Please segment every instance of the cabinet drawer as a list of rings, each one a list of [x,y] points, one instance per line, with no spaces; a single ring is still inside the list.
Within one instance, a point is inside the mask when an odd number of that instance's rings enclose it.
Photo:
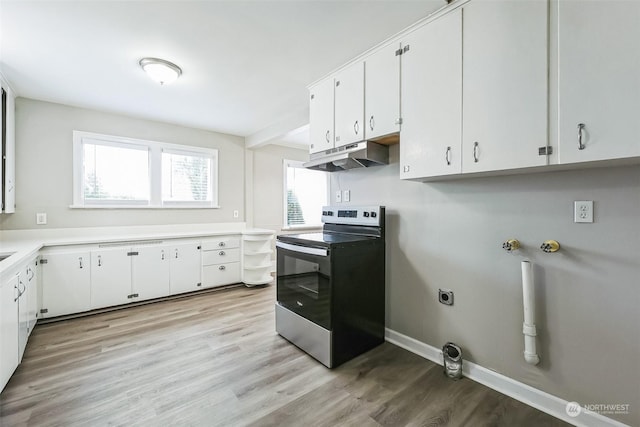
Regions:
[[[235,248],[240,248],[240,236],[233,235],[231,236],[222,236],[217,238],[207,239],[202,241],[202,250],[206,251],[209,250]]]
[[[218,264],[239,262],[239,255],[240,257],[239,249],[233,249],[221,248],[223,249],[210,250],[206,250],[202,252],[202,260],[203,266]]]
[[[202,286],[205,287],[212,287],[232,284],[240,282],[240,262],[235,262],[233,263],[229,263],[206,266],[203,267]]]

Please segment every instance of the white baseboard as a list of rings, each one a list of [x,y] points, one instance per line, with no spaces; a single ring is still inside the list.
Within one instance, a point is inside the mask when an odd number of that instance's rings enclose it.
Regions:
[[[542,411],[573,425],[581,427],[588,427],[595,426],[628,427],[627,425],[597,413],[583,409],[577,416],[572,417],[567,414],[566,407],[569,402],[474,363],[463,360],[463,375],[475,381],[526,404]],[[442,353],[441,349],[429,345],[390,329],[386,327],[385,334],[385,339],[389,342],[438,364],[443,365]]]

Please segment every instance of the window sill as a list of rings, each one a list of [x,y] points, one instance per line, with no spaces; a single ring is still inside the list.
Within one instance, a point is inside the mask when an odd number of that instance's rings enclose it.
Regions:
[[[158,206],[136,205],[112,205],[108,206],[92,205],[70,205],[69,208],[72,209],[136,209],[141,210],[168,209],[220,209],[220,206],[187,206],[189,205],[181,206]]]

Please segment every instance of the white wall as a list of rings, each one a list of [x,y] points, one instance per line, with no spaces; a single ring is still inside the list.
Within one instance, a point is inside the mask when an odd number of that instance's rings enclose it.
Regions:
[[[308,161],[308,150],[304,150],[274,145],[270,145],[252,150],[253,156],[253,223],[254,227],[273,229],[279,234],[283,231],[284,191],[284,182],[283,163],[284,159],[303,161]]]
[[[174,125],[22,98],[18,98],[16,104],[16,214],[0,215],[0,228],[7,230],[14,229],[61,227],[75,227],[196,223],[231,222],[244,220],[245,153],[244,138]],[[132,209],[69,209],[72,202],[72,134],[73,130],[78,130],[164,142],[219,149],[219,209],[172,209],[168,210]],[[36,212],[47,212],[49,223],[45,226],[36,226],[35,221]],[[233,218],[233,209],[240,212],[239,218]]]
[[[582,403],[613,403],[630,404],[631,415],[610,415],[630,425],[640,425],[640,230],[640,166],[469,179],[435,183],[406,182],[399,179],[398,145],[391,148],[392,165],[332,173],[332,194],[338,189],[351,191],[352,204],[382,204],[387,206],[387,327],[440,349],[449,340],[461,345],[465,358],[564,399]],[[522,326],[523,318],[520,260],[530,258],[534,266],[537,308],[538,344],[541,362],[537,367],[524,362]],[[595,200],[595,224],[573,224],[573,200]],[[563,247],[557,254],[544,254],[537,248],[546,239],[557,239]],[[506,253],[500,246],[508,238],[518,238],[525,248],[514,254]],[[453,289],[455,304],[450,307],[438,303],[438,288]]]

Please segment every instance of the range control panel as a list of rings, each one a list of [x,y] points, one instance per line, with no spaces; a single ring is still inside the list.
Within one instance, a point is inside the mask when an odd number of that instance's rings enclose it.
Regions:
[[[344,206],[339,207],[333,206],[326,206],[322,208],[322,223],[346,224],[373,226],[380,226],[382,218],[381,217],[384,213],[384,206]]]

